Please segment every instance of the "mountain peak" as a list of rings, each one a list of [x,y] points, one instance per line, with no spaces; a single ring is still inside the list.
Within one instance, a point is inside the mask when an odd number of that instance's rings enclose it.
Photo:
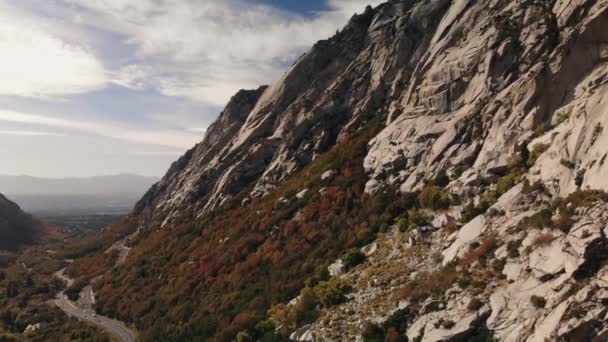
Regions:
[[[608,271],[607,202],[608,90],[608,3],[604,1],[394,0],[355,16],[337,35],[317,43],[271,86],[237,93],[200,143],[174,163],[168,173],[142,198],[128,222],[139,232],[124,268],[107,276],[100,288],[100,309],[136,321],[144,340],[239,340],[288,339],[299,341],[332,340],[512,341],[591,340],[607,336],[603,303]],[[136,299],[124,301],[126,290]]]

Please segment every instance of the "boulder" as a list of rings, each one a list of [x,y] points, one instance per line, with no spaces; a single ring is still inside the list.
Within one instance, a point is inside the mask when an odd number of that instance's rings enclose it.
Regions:
[[[479,237],[488,229],[486,217],[481,215],[472,220],[472,221],[463,226],[457,234],[457,237],[450,247],[443,251],[443,264],[446,265],[461,255],[470,244],[470,243],[479,239]]]
[[[332,178],[333,178],[336,173],[336,171],[334,170],[329,170],[325,172],[321,175],[321,180],[324,181],[328,180]]]
[[[378,249],[378,244],[375,242],[361,248],[361,251],[368,257],[374,254]]]
[[[43,323],[38,323],[34,324],[29,324],[26,328],[23,333],[25,334],[29,334],[35,332],[39,330],[43,327]]]
[[[340,276],[344,274],[345,272],[345,266],[342,261],[343,260],[339,259],[327,267],[329,268],[328,269],[330,276]]]
[[[490,309],[488,305],[485,305],[476,312],[460,311],[446,313],[444,312],[434,312],[423,316],[415,321],[407,330],[407,335],[409,340],[419,340],[427,342],[458,341],[465,341],[476,328],[483,324],[490,314]]]
[[[314,342],[315,340],[315,336],[312,330],[311,329],[311,325],[306,325],[293,332],[289,337],[291,341],[302,342]]]
[[[302,190],[296,194],[296,198],[301,199],[305,198],[307,194],[308,194],[310,190],[308,189],[304,189]]]

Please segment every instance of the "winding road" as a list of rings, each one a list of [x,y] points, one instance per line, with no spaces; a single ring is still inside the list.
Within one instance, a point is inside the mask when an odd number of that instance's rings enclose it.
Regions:
[[[91,286],[89,285],[82,290],[81,295],[81,299],[76,303],[70,301],[63,291],[59,293],[53,303],[69,316],[75,317],[80,320],[85,321],[97,326],[118,338],[122,342],[134,342],[137,336],[136,332],[127,327],[123,322],[96,314],[92,306],[95,301],[94,294]],[[65,281],[69,285],[73,284],[73,280],[65,275],[65,268],[55,273],[55,277]]]
[[[90,282],[92,283],[83,288],[77,302],[70,301],[63,291],[59,293],[53,303],[69,316],[71,316],[83,321],[89,322],[115,336],[122,342],[134,342],[137,335],[136,331],[130,329],[127,325],[120,321],[99,315],[94,311],[95,297],[91,284],[100,279],[101,275]],[[139,230],[123,239],[118,241],[104,252],[109,253],[118,249],[118,257],[114,266],[116,268],[124,263],[130,252],[130,248],[126,246],[126,243],[138,235]],[[53,275],[62,280],[70,287],[75,282],[65,274],[66,269],[64,268]]]

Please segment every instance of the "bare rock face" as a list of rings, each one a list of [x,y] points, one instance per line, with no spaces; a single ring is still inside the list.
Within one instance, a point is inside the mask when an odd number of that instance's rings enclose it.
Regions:
[[[469,338],[490,335],[500,341],[602,341],[608,334],[604,304],[608,301],[608,204],[598,202],[584,208],[565,203],[567,209],[574,212],[570,226],[558,228],[532,219],[542,210],[556,217],[537,216],[546,220],[559,220],[558,200],[578,190],[608,188],[608,0],[452,0],[392,0],[354,17],[338,35],[316,44],[274,85],[236,94],[201,142],[175,163],[160,183],[156,184],[134,208],[144,224],[163,226],[189,215],[195,217],[211,211],[243,191],[248,194],[241,204],[246,207],[254,197],[267,195],[292,174],[373,119],[385,119],[385,128],[370,141],[364,165],[367,174],[365,191],[371,194],[386,188],[415,192],[443,173],[449,178],[444,190],[462,201],[441,212],[432,212],[428,225],[404,233],[395,228],[381,233],[365,264],[345,271],[340,262],[329,266],[331,274],[354,286],[348,302],[324,310],[320,319],[294,332],[293,340],[358,340],[364,321],[382,323],[396,310],[408,309],[408,339],[426,341],[465,341]],[[421,282],[437,273],[454,279],[440,300],[412,303],[394,300],[395,291],[423,275]],[[482,213],[465,221],[465,200],[478,205],[489,191],[498,197]],[[498,192],[498,180],[509,173],[513,159],[526,162],[507,190]],[[477,276],[481,273],[486,277],[473,285],[462,280],[462,275]],[[481,266],[480,253],[491,253],[495,263]],[[299,189],[298,198],[306,201],[309,189]],[[335,175],[330,171],[322,176],[325,181]],[[536,182],[543,191],[529,189]]]
[[[306,54],[274,85],[253,91],[242,91],[233,97],[217,121],[209,129],[203,141],[175,162],[162,181],[153,187],[136,206],[135,212],[151,222],[168,223],[187,212],[197,215],[216,208],[246,187],[253,186],[252,196],[264,196],[290,174],[333,146],[343,133],[354,131],[373,116],[384,102],[385,93],[391,80],[375,76],[374,69],[391,69],[393,53],[382,52],[386,45],[395,46],[393,29],[389,24],[395,20],[393,6],[385,6],[384,10],[367,9],[365,13],[353,17],[343,30],[331,39],[319,42]]]
[[[240,161],[247,164],[251,169],[257,166],[249,160],[242,160],[244,153],[229,153],[230,140],[241,128],[245,122],[248,114],[253,108],[266,87],[262,87],[254,91],[240,91],[230,101],[215,123],[208,128],[205,139],[174,163],[161,181],[153,186],[135,206],[134,213],[144,213],[156,218],[162,217],[162,220],[171,220],[173,215],[177,215],[178,210],[186,210],[191,205],[202,198],[209,199],[216,185],[221,182],[224,187],[237,186],[240,179],[237,177],[230,179],[228,167]],[[259,145],[257,155],[264,153]],[[262,157],[258,162],[264,162]]]
[[[252,187],[252,196],[262,196],[270,192],[291,174],[329,149],[345,134],[355,131],[373,116],[388,115],[387,127],[372,140],[365,165],[370,177],[366,190],[372,193],[385,186],[399,187],[403,191],[415,190],[439,172],[457,168],[476,170],[473,174],[502,173],[513,155],[530,152],[535,140],[551,146],[536,166],[535,177],[552,182],[561,195],[580,187],[606,187],[605,119],[608,76],[604,64],[608,56],[605,27],[608,15],[605,1],[554,1],[550,3],[526,0],[510,1],[433,0],[429,1],[390,1],[353,18],[335,37],[318,43],[272,86],[237,93],[200,143],[174,164],[164,179],[151,190],[135,208],[135,213],[146,212],[146,217],[169,223],[184,212],[196,215],[216,208],[245,188]]]
[[[560,120],[563,127],[545,133],[561,143],[551,145],[553,154],[537,167],[544,180],[555,179],[566,193],[575,189],[574,177],[581,170],[589,171],[582,184],[594,187],[601,186],[605,169],[600,164],[606,104],[598,100],[605,95],[605,31],[596,32],[606,25],[606,4],[602,1],[575,2],[557,1],[553,5],[536,1],[454,1],[444,16],[414,70],[401,82],[408,85],[407,90],[395,89],[397,100],[391,103],[391,115],[388,126],[373,142],[365,165],[375,182],[381,179],[408,191],[416,188],[439,171],[457,165],[463,165],[486,171],[495,171],[504,168],[512,155],[522,150],[526,143]],[[573,161],[577,167],[569,172],[558,165],[562,157]],[[398,160],[399,167],[393,167]]]

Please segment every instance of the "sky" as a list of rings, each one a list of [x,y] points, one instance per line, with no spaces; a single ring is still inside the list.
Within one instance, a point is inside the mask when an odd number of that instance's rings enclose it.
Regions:
[[[241,89],[253,89],[278,79],[300,55],[308,50],[317,40],[327,38],[343,27],[354,13],[359,13],[368,5],[377,6],[381,0],[7,0],[0,1],[0,174],[60,178],[130,173],[154,176],[161,176],[173,161],[203,138],[206,129],[218,115],[231,96]]]

